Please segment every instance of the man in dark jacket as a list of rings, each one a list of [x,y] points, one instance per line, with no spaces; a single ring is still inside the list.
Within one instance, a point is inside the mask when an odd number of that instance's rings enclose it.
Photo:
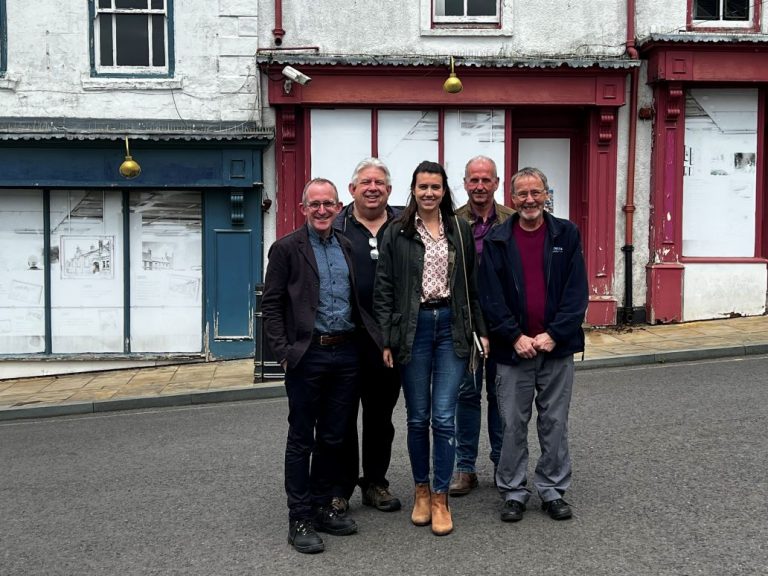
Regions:
[[[460,387],[456,409],[456,470],[449,489],[450,496],[463,496],[479,485],[476,468],[481,424],[483,379],[485,375],[488,407],[487,414],[488,437],[491,449],[490,458],[494,466],[494,475],[498,464],[502,441],[502,425],[497,403],[495,389],[496,366],[492,358],[478,364],[477,369],[466,374]],[[470,223],[479,260],[481,259],[484,240],[494,227],[501,226],[515,211],[496,202],[494,196],[499,184],[496,164],[490,157],[476,156],[468,161],[465,167],[464,186],[469,201],[457,210],[456,214]]]
[[[333,498],[340,496],[343,438],[357,405],[359,355],[359,340],[378,334],[374,321],[360,306],[356,296],[353,264],[348,240],[333,230],[333,221],[340,210],[337,191],[332,182],[316,177],[305,186],[300,208],[308,223],[275,242],[270,249],[262,307],[265,330],[270,347],[285,371],[285,386],[289,404],[289,425],[285,456],[285,483],[289,512],[289,541],[297,551],[304,553],[322,552],[325,545],[315,530],[338,535],[347,535],[357,532],[356,522],[331,505]]]
[[[361,487],[363,504],[384,511],[395,511],[401,509],[401,501],[391,493],[386,475],[389,467],[395,430],[392,421],[392,414],[399,398],[400,386],[399,371],[385,366],[382,360],[382,351],[371,339],[361,343],[363,349],[360,370],[360,399],[362,406],[362,477],[358,478],[360,458],[359,453],[356,409],[344,442],[344,465],[346,479],[343,496],[334,500],[335,506],[345,509],[356,485]],[[380,245],[386,227],[400,212],[387,205],[391,190],[390,171],[378,158],[368,158],[361,161],[354,170],[348,189],[354,201],[343,209],[334,222],[334,227],[350,241],[356,284],[362,308],[373,316],[373,290]]]
[[[497,363],[497,395],[504,426],[502,449],[496,479],[498,488],[505,502],[501,514],[502,521],[521,521],[530,492],[526,487],[528,458],[527,432],[534,399],[538,410],[537,429],[541,451],[532,484],[542,500],[542,507],[553,519],[562,520],[572,517],[571,506],[562,498],[571,481],[571,465],[568,446],[567,423],[574,376],[573,354],[584,350],[584,335],[582,325],[588,302],[588,287],[579,231],[573,223],[552,216],[543,209],[549,196],[546,176],[536,168],[524,168],[511,177],[512,197],[517,213],[487,236],[480,268],[480,298],[489,333],[491,356]]]

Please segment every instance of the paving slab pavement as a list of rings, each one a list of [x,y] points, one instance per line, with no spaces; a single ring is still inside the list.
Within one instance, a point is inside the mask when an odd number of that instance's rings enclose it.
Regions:
[[[283,380],[276,378],[254,383],[254,364],[252,359],[235,360],[61,375],[0,380],[0,420],[44,417],[162,406],[172,406],[284,396]],[[586,348],[583,358],[580,354],[576,359],[578,369],[684,361],[731,356],[742,356],[768,353],[768,315],[663,325],[638,325],[627,327],[586,329]]]

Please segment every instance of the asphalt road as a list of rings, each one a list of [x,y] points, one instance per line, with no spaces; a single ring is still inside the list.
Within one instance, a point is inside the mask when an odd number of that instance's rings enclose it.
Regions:
[[[499,499],[493,488],[486,439],[481,446],[481,488],[464,498],[451,499],[456,531],[441,539],[409,523],[412,487],[406,452],[402,398],[395,417],[398,427],[390,481],[405,505],[402,512],[383,513],[361,506],[359,492],[352,499],[352,513],[361,530],[351,537],[325,536],[326,552],[315,556],[299,555],[286,544],[287,515],[281,477],[287,406],[283,399],[0,423],[0,575],[264,574],[553,575],[732,575],[768,573],[768,439],[768,357],[750,358],[578,372],[571,414],[571,444],[574,467],[574,484],[567,497],[576,512],[572,521],[554,522],[538,509],[538,498],[532,497],[524,521],[509,525],[498,521]]]

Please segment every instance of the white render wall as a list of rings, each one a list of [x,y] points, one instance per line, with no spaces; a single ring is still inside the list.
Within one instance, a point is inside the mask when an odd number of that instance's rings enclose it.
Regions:
[[[636,0],[636,11],[635,24],[637,37],[642,38],[652,34],[670,34],[685,31],[687,14],[687,0],[672,1],[648,0]]]
[[[318,46],[321,54],[363,54],[430,55],[434,54],[504,56],[531,56],[538,57],[571,55],[584,56],[591,55],[618,56],[624,53],[626,6],[625,0],[601,0],[593,2],[578,0],[502,0],[503,31],[486,31],[480,36],[477,32],[465,34],[452,30],[443,34],[430,30],[428,26],[431,0],[413,0],[394,2],[363,0],[341,3],[337,0],[315,0],[301,4],[283,0],[283,47]],[[261,0],[260,27],[260,48],[273,48],[274,0]]]
[[[217,121],[259,121],[257,69],[253,58],[257,48],[258,20],[258,2],[241,0],[174,0],[175,73],[173,78],[143,79],[90,78],[89,28],[90,22],[87,1],[39,0],[35,2],[6,0],[7,42],[7,73],[0,81],[0,117],[50,117],[121,119],[171,119]]]
[[[766,311],[766,265],[761,263],[727,264],[697,264],[687,263],[685,268],[683,296],[683,321],[690,321],[706,319],[725,318],[737,315],[763,315]]]

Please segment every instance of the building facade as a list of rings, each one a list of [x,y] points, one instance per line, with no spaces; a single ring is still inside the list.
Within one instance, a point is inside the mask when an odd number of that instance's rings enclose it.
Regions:
[[[45,1],[32,5],[15,0],[0,0],[2,67],[0,71],[0,378],[5,377],[191,360],[248,357],[254,353],[254,289],[262,277],[263,225],[263,153],[274,137],[272,130],[262,126],[256,64],[257,5],[248,3],[169,0],[92,0],[68,3]],[[141,170],[120,170],[129,155]]]
[[[298,209],[303,184],[312,176],[328,177],[339,186],[344,202],[352,168],[365,156],[378,155],[393,170],[393,204],[405,204],[412,170],[424,158],[444,164],[458,203],[466,201],[461,182],[466,161],[479,153],[495,158],[502,183],[497,199],[510,205],[509,176],[522,166],[539,166],[550,178],[553,213],[577,222],[582,232],[589,277],[588,323],[675,322],[765,313],[768,288],[765,160],[768,27],[760,4],[744,0],[606,0],[591,3],[548,0],[414,0],[409,2],[241,0],[84,0],[79,3],[0,1],[0,377],[172,361],[250,356],[254,349],[254,289],[261,280],[267,245],[304,222]],[[126,179],[119,170],[128,153],[142,167],[139,176]],[[461,92],[443,89],[451,71],[462,81]]]
[[[587,321],[595,326],[627,322],[672,322],[764,313],[767,287],[763,205],[765,172],[763,155],[768,36],[759,3],[735,0],[609,0],[597,3],[520,0],[422,0],[390,3],[356,2],[342,9],[333,0],[318,0],[308,7],[272,0],[262,3],[257,60],[276,133],[274,187],[278,204],[276,230],[279,237],[301,222],[297,207],[302,185],[309,177],[327,176],[339,184],[343,194],[355,163],[369,154],[382,158],[393,171],[393,203],[406,203],[411,172],[422,158],[443,162],[459,202],[465,199],[461,183],[465,161],[481,153],[495,158],[503,185],[499,200],[510,203],[508,177],[523,165],[537,166],[550,176],[554,214],[576,221],[582,231],[591,293]],[[453,67],[464,89],[451,94],[442,87]],[[312,80],[303,84],[283,72],[288,65]]]

